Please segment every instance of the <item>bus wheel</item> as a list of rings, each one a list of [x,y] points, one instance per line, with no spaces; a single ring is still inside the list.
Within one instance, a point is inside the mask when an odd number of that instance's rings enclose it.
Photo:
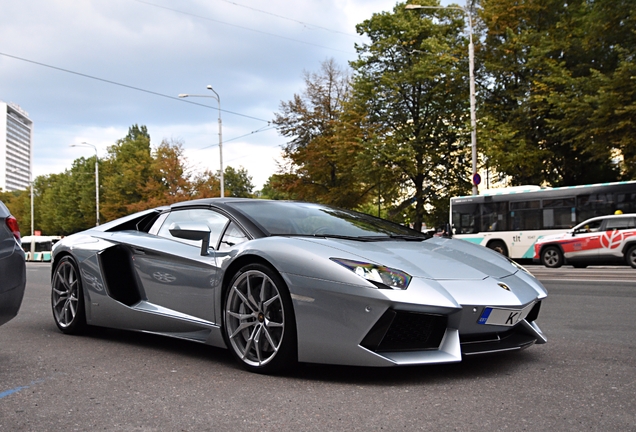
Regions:
[[[541,251],[541,261],[543,265],[549,268],[557,268],[562,266],[563,262],[563,256],[559,248],[554,246],[549,246]]]
[[[507,257],[508,255],[508,251],[506,246],[504,242],[502,241],[492,241],[487,244],[488,248],[497,252]]]

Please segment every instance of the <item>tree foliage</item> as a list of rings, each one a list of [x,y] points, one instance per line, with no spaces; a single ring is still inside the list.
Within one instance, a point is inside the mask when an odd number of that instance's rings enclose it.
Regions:
[[[134,212],[195,198],[218,197],[220,190],[219,176],[210,172],[194,173],[189,168],[180,142],[162,141],[156,148],[152,148],[146,126],[133,125],[126,136],[108,148],[107,156],[99,159],[100,220],[105,222]],[[44,235],[67,235],[94,226],[96,221],[95,174],[95,157],[75,159],[71,168],[62,173],[36,177],[34,184],[34,227]],[[30,233],[30,190],[0,193],[0,197],[17,218],[23,233]],[[224,172],[226,180],[226,195],[245,197],[251,196],[254,186],[248,173],[244,168],[235,169],[228,165]]]
[[[353,90],[356,108],[365,114],[366,126],[371,128],[375,138],[365,141],[365,152],[368,158],[376,160],[389,184],[398,184],[402,196],[393,213],[409,212],[415,228],[419,230],[424,221],[446,220],[447,198],[468,191],[470,165],[468,157],[469,131],[467,41],[463,34],[464,20],[460,12],[446,9],[409,11],[404,9],[404,4],[398,4],[393,11],[374,15],[357,27],[359,33],[367,36],[372,42],[357,46],[358,60],[352,63],[354,71]],[[425,5],[439,5],[431,2]]]
[[[353,208],[369,199],[368,194],[372,187],[365,183],[363,173],[364,168],[357,157],[363,148],[359,140],[355,123],[349,122],[345,119],[346,105],[350,96],[349,75],[332,60],[323,62],[319,73],[304,73],[305,88],[301,94],[295,94],[292,100],[281,102],[280,113],[276,113],[274,122],[281,134],[291,139],[283,150],[284,161],[277,175],[270,178],[269,186],[283,194],[296,199],[320,202],[347,208]]]
[[[512,178],[513,184],[573,185],[635,177],[631,167],[636,141],[634,133],[634,84],[629,78],[634,62],[634,2],[626,0],[576,0],[568,3],[557,0],[540,0],[522,3],[511,0],[481,0],[481,18],[483,23],[484,41],[481,59],[486,67],[482,79],[481,141],[492,165]],[[618,163],[618,156],[624,156],[625,163]]]

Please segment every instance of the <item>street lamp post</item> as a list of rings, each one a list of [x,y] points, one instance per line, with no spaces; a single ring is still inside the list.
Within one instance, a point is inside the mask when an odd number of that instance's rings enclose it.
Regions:
[[[472,194],[477,196],[478,190],[474,180],[477,169],[477,149],[476,126],[476,104],[475,91],[474,68],[474,52],[472,19],[470,11],[466,8],[458,6],[427,6],[409,4],[404,7],[408,10],[425,9],[450,9],[459,10],[464,13],[468,20],[469,36],[469,80],[470,102],[471,134],[472,162]]]
[[[222,139],[222,131],[221,108],[220,97],[210,84],[206,87],[214,93],[214,95],[200,95],[180,94],[177,96],[181,98],[192,97],[208,97],[216,99],[218,104],[218,133],[219,141],[220,163],[220,196],[224,198],[224,181],[223,162]]]
[[[95,185],[96,207],[96,226],[100,226],[99,205],[99,184],[98,161],[98,154],[96,146],[86,142],[83,142],[79,144],[71,144],[70,147],[76,147],[87,146],[92,147],[95,151]]]

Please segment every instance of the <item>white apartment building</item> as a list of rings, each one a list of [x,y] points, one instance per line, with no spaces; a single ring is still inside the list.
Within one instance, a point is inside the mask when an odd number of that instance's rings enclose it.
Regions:
[[[33,122],[29,119],[28,114],[17,105],[0,101],[0,190],[5,191],[23,190],[28,188],[31,176],[33,151]]]

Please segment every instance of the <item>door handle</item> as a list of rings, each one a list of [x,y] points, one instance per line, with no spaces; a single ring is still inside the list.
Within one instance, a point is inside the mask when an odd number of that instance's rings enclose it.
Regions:
[[[140,248],[134,247],[132,247],[132,250],[134,254],[139,255],[145,255],[145,250]]]

